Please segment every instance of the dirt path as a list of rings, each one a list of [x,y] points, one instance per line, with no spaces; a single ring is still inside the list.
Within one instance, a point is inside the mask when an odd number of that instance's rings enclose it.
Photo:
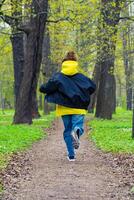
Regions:
[[[6,191],[5,196],[1,199],[6,200],[6,199],[11,200],[65,200],[63,199],[72,200],[114,200],[124,200],[122,199],[128,200],[122,196],[116,194],[115,189],[118,184],[118,178],[117,174],[113,173],[110,168],[102,157],[98,150],[96,150],[92,143],[88,141],[86,132],[82,139],[80,148],[77,152],[77,160],[74,162],[69,162],[66,157],[65,146],[62,138],[62,134],[63,126],[60,120],[58,120],[55,125],[55,128],[51,130],[49,135],[47,139],[42,140],[33,145],[32,149],[28,153],[31,162],[32,170],[30,174],[31,178],[22,178],[19,182],[19,187],[14,193],[12,190]]]

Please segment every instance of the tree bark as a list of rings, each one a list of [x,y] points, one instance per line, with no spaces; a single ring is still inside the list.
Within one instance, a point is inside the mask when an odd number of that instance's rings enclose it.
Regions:
[[[11,0],[12,16],[14,18],[16,18],[16,20],[13,20],[12,18],[12,22],[10,24],[12,31],[12,36],[10,37],[12,45],[13,57],[14,75],[14,87],[15,101],[14,99],[15,104],[15,108],[16,108],[16,104],[19,93],[21,83],[23,75],[24,57],[24,33],[20,31],[19,32],[17,28],[22,22],[22,7],[20,6],[22,2],[22,0]],[[21,16],[18,18],[16,17]]]
[[[15,101],[15,106],[16,108],[16,104],[19,93],[21,83],[23,75],[24,58],[24,54],[23,41],[23,37],[24,33],[16,33],[11,36],[12,47],[13,53],[14,73],[14,85]]]
[[[108,68],[109,69],[109,65],[112,66],[112,63],[114,63],[114,61],[111,63],[109,63],[109,59],[106,63],[105,61],[101,66],[101,69],[104,69],[100,71],[104,73],[101,73],[101,79],[99,85],[98,95],[97,98],[96,112],[95,116],[100,118],[107,119],[111,119],[114,110],[115,96],[115,84],[112,84],[116,82],[115,81],[114,75],[113,75],[108,72],[109,70],[105,70]]]
[[[24,45],[23,41],[24,37],[24,33],[22,31],[18,31],[18,27],[22,22],[22,0],[11,0],[11,12],[12,16],[4,15],[4,14],[1,10],[1,15],[3,16],[3,20],[11,27],[12,31],[12,36],[10,37],[12,45],[13,55],[14,73],[14,85],[15,103],[15,110],[16,108],[16,104],[19,94],[20,87],[23,76],[24,57]],[[3,0],[0,6],[0,10],[3,4],[4,4],[5,0]]]
[[[93,77],[93,81],[94,81],[96,85],[96,89],[95,93],[93,93],[92,97],[91,95],[91,99],[88,109],[88,111],[92,113],[94,112],[94,110],[96,103],[98,90],[99,86],[100,74],[100,68],[99,63],[96,63],[95,67],[94,68]]]
[[[45,84],[48,80],[56,70],[51,60],[51,51],[50,40],[50,36],[48,27],[46,27],[46,29],[43,42],[43,52],[42,67],[42,71],[44,78],[44,79]],[[46,102],[48,101],[44,101],[44,114],[49,114],[50,112],[50,107],[48,103]]]
[[[33,92],[36,92],[39,75],[40,68],[42,56],[42,47],[44,32],[47,16],[48,1],[46,0],[38,0],[40,1],[33,0],[32,5],[31,7],[34,8],[34,15],[31,15],[31,17],[28,26],[27,24],[27,29],[24,29],[27,35],[27,40],[26,51],[24,67],[24,73],[20,89],[19,96],[17,100],[17,104],[15,113],[14,118],[14,123],[17,124],[22,123],[26,123],[31,124],[32,122],[32,96]]]
[[[32,97],[32,106],[31,104],[32,108],[31,107],[32,111],[32,119],[37,119],[41,117],[41,116],[38,109],[38,104],[37,95],[37,91],[36,93],[37,86],[35,86],[34,90],[33,88]]]

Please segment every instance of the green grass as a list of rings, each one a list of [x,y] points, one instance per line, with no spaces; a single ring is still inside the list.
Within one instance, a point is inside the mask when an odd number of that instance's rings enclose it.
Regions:
[[[31,146],[33,142],[34,142],[41,139],[41,138],[46,137],[46,134],[44,132],[43,128],[46,128],[50,126],[54,118],[54,113],[52,113],[49,115],[41,117],[40,119],[34,120],[32,125],[12,125],[12,121],[13,113],[12,111],[6,111],[6,113],[4,114],[0,113],[0,168],[1,170],[4,166],[5,167],[11,154],[20,151],[22,151]]]
[[[112,120],[108,120],[94,119],[90,122],[90,126],[92,127],[91,135],[90,136],[95,143],[96,143],[97,147],[106,152],[121,153],[134,153],[134,139],[131,138],[132,126],[132,113],[131,111],[127,111],[120,108],[118,108],[117,111],[118,112],[114,115]]]

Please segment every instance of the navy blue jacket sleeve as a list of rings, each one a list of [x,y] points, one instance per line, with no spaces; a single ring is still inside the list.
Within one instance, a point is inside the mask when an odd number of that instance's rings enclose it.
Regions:
[[[94,93],[96,89],[96,85],[93,81],[89,79],[90,84],[89,89],[90,95]]]
[[[42,93],[50,94],[56,92],[58,89],[57,83],[55,79],[53,78],[49,79],[49,80],[46,84],[42,84],[40,87],[39,91]]]

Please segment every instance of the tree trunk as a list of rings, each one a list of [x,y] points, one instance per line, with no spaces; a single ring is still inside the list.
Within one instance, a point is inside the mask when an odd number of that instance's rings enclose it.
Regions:
[[[18,98],[20,87],[23,76],[23,72],[24,60],[24,56],[23,39],[24,33],[16,33],[11,36],[12,47],[13,51],[13,55],[14,71],[14,85],[15,101],[15,108],[16,106],[17,98]]]
[[[103,73],[101,73],[101,81],[100,79],[98,94],[97,98],[96,115],[95,113],[96,117],[97,117],[105,119],[111,119],[114,110],[115,96],[115,80],[114,75],[113,75],[109,73],[108,74],[109,70],[106,70],[107,68],[110,69],[109,66],[111,67],[112,65],[113,64],[109,62],[109,60],[105,62],[104,62],[101,67]],[[115,62],[113,61],[112,61],[113,63]]]
[[[119,20],[120,12],[121,8],[120,3],[122,2],[111,0],[109,1],[101,0],[101,8],[100,25],[99,23],[100,29],[99,33],[98,50],[98,54],[100,69],[100,78],[97,99],[96,111],[95,116],[101,118],[107,119],[111,119],[112,117],[112,113],[114,112],[115,108],[115,90],[116,92],[115,87],[114,68],[115,54],[116,43],[117,27]]]
[[[127,96],[127,110],[132,110],[132,85],[127,83],[127,90],[126,88]]]
[[[127,30],[128,33],[123,32],[123,53],[124,65],[125,69],[126,85],[126,98],[127,110],[132,110],[132,82],[131,77],[132,69],[130,59],[128,53],[128,51],[129,47],[128,49],[129,37],[129,31]]]
[[[54,65],[53,65],[51,60],[50,39],[49,29],[46,26],[46,28],[43,44],[43,53],[42,66],[42,70],[44,77],[44,82],[46,83],[48,80],[56,70],[55,69]],[[46,102],[48,101],[44,101],[44,114],[49,114],[50,112],[50,107],[48,103]]]
[[[47,16],[48,1],[46,0],[41,0],[39,1],[33,0],[32,4],[33,2],[32,8],[34,8],[34,15],[35,16],[31,15],[31,18],[27,27],[27,29],[24,29],[27,34],[27,42],[25,59],[24,68],[24,73],[20,89],[19,96],[17,100],[17,104],[14,119],[14,123],[18,124],[19,123],[26,123],[31,124],[32,122],[32,97],[33,91],[34,93],[37,88],[37,83],[38,81],[41,62],[42,56],[42,47],[44,32]]]
[[[40,118],[41,115],[40,114],[38,110],[38,105],[37,94],[36,89],[37,91],[37,80],[35,75],[33,82],[34,87],[33,85],[32,97],[32,101],[31,105],[32,109],[31,107],[32,111],[32,117],[33,119],[37,119]],[[24,57],[28,56],[27,55],[27,37],[25,34],[24,41],[24,54],[25,56]]]
[[[93,74],[93,81],[94,81],[96,85],[96,89],[95,93],[91,96],[91,100],[88,108],[88,111],[92,113],[94,112],[94,110],[96,103],[98,90],[99,86],[100,74],[100,67],[99,63],[96,63]]]
[[[24,33],[20,31],[17,30],[18,25],[22,23],[22,6],[19,6],[22,4],[22,0],[17,0],[19,1],[13,0],[11,0],[12,13],[12,17],[15,18],[17,18],[18,19],[11,22],[13,23],[10,24],[12,31],[12,36],[10,37],[12,45],[13,56],[14,74],[14,87],[15,101],[14,99],[15,104],[15,108],[16,108],[16,104],[19,93],[21,83],[23,76],[24,58]],[[21,16],[18,18],[16,17]]]
[[[112,80],[113,87],[112,85],[113,92],[112,90],[113,95],[112,106],[112,114],[115,114],[116,112],[116,80],[114,75],[113,77],[113,82]]]
[[[42,101],[43,103],[42,98],[42,94],[40,94],[39,97],[39,107],[42,111],[43,109],[43,104]]]
[[[22,23],[22,0],[11,0],[11,12],[12,16],[5,15],[3,19],[7,24],[11,26],[12,32],[11,40],[13,52],[13,56],[14,72],[14,85],[15,103],[15,108],[16,106],[17,98],[18,98],[21,81],[22,81],[23,73],[24,56],[23,39],[24,33],[21,32],[17,30],[18,25],[21,23]],[[0,6],[0,8],[1,8],[5,1],[4,0]],[[4,15],[3,12],[2,15]]]
[[[41,116],[38,110],[38,102],[37,97],[36,93],[37,95],[36,90],[37,86],[33,89],[32,96],[32,106],[31,104],[32,108],[31,107],[32,111],[32,117],[33,119],[37,119],[41,117]]]
[[[2,80],[0,80],[0,103],[1,101],[0,107],[2,110],[3,115],[4,113],[4,105],[3,101],[4,97],[3,96],[3,91],[2,93],[3,89],[2,84]]]

